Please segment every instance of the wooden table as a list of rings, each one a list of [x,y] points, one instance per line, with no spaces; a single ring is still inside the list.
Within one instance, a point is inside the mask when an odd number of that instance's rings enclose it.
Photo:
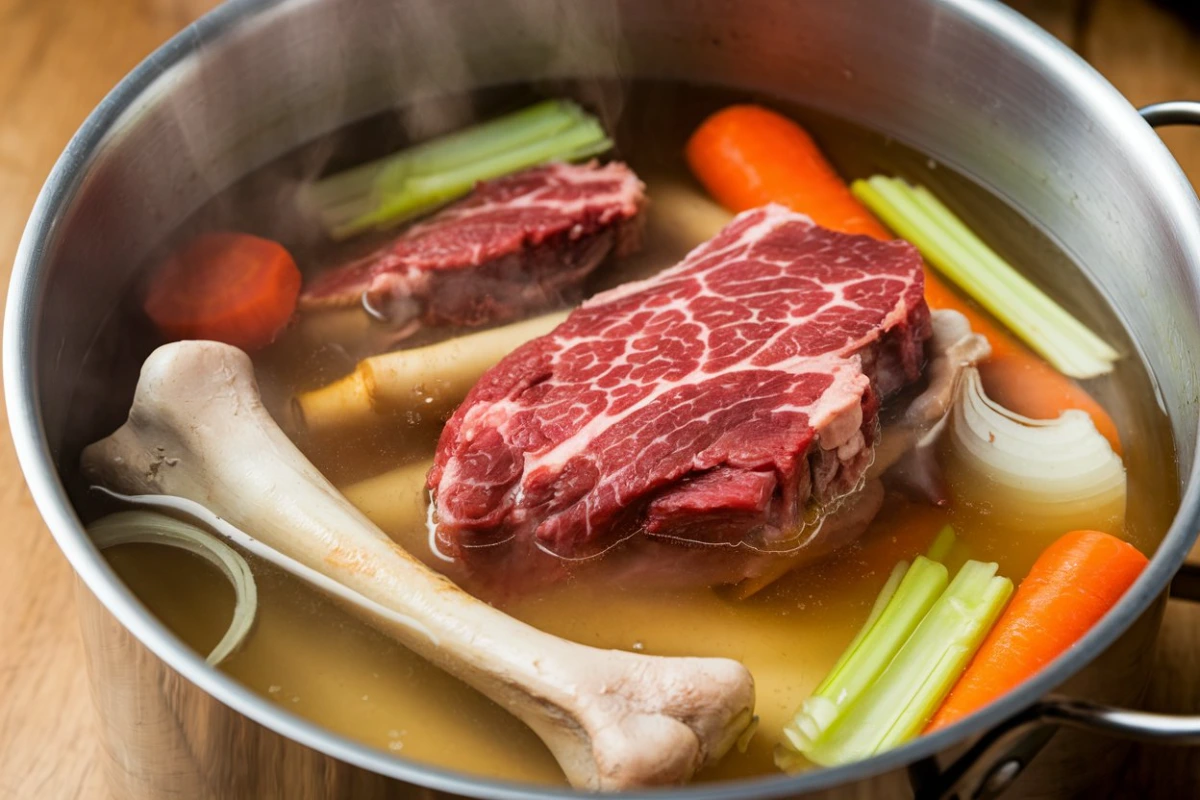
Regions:
[[[73,603],[71,571],[42,524],[20,476],[4,421],[0,435],[0,517],[4,522],[0,560],[0,790],[0,798],[107,798],[98,765],[98,748]],[[25,219],[41,184],[61,149],[89,110],[142,56],[217,2],[197,0],[0,0],[0,263],[7,274]],[[1013,4],[1077,49],[1138,105],[1166,99],[1200,98],[1200,32],[1192,31],[1148,0],[1019,0]],[[1154,709],[1200,712],[1200,608],[1171,603],[1148,702]],[[1191,749],[1141,748],[1128,763],[1118,795],[1163,798],[1195,795],[1200,784],[1200,760]],[[1193,180],[1200,183],[1200,131],[1171,130],[1163,136]]]

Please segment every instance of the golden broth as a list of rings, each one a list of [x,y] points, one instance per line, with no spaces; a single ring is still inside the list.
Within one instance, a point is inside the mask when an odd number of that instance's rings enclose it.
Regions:
[[[656,654],[725,656],[743,661],[755,676],[761,724],[746,754],[733,752],[700,780],[770,774],[781,727],[854,635],[893,565],[922,551],[944,523],[954,524],[971,557],[999,561],[1001,574],[1020,580],[1049,538],[1013,521],[1017,511],[976,496],[955,498],[944,511],[889,492],[884,507],[862,540],[823,564],[791,574],[749,601],[736,601],[713,591],[661,592],[610,587],[577,580],[509,602],[504,610],[544,630],[587,644]],[[401,757],[489,776],[561,785],[561,772],[535,736],[493,703],[351,617],[273,567],[254,563],[260,586],[260,611],[254,634],[221,669],[290,711]],[[913,151],[867,131],[802,110],[792,110],[809,128],[848,178],[885,171],[916,179],[943,197],[995,247],[1125,353],[1135,353],[1114,315],[1070,262],[1019,216],[963,178]],[[705,114],[743,95],[679,85],[639,84],[627,89],[617,133],[619,152],[646,179],[651,200],[647,245],[643,253],[594,278],[591,291],[671,265],[695,244],[668,204],[654,205],[656,187],[694,187],[680,155],[687,134]],[[422,479],[438,435],[439,421],[409,416],[382,420],[377,427],[333,440],[299,442],[314,463],[389,534],[436,569],[428,551]],[[1177,483],[1167,421],[1155,404],[1151,381],[1131,354],[1112,375],[1087,386],[1113,415],[1123,435],[1130,487],[1124,535],[1146,553],[1154,551],[1177,505]],[[187,642],[203,653],[219,638],[233,600],[216,572],[194,557],[154,547],[125,545],[112,551],[112,563],[140,598]],[[279,409],[296,389],[321,385],[352,364],[334,348],[313,348],[314,331],[301,325],[256,360],[265,397]],[[253,178],[187,227],[213,226],[249,200]],[[250,220],[239,227],[271,235],[266,222]]]

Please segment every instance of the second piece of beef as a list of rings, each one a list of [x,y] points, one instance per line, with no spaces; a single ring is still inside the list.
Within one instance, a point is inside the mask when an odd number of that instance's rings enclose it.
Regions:
[[[519,318],[533,312],[577,300],[581,281],[610,255],[625,255],[640,246],[640,213],[644,203],[644,186],[627,166],[621,163],[572,165],[555,163],[478,184],[471,194],[403,232],[397,239],[371,255],[325,273],[304,288],[299,302],[302,309],[335,308],[359,304],[395,326],[481,326]]]
[[[740,544],[766,550],[800,547],[822,514],[859,487],[874,448],[879,397],[918,379],[929,326],[920,256],[910,244],[836,233],[779,205],[745,212],[678,265],[645,281],[625,285],[590,299],[554,331],[519,348],[484,375],[443,430],[427,485],[435,491],[438,540],[453,553],[511,538],[570,559],[592,555],[635,533],[699,543]]]

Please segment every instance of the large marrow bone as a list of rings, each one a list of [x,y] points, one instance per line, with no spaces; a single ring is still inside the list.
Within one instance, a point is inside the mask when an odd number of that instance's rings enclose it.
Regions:
[[[572,785],[596,791],[685,782],[701,767],[722,757],[751,722],[754,699],[753,678],[739,662],[715,658],[666,658],[592,648],[551,636],[508,616],[467,593],[405,552],[351,505],[290,442],[263,407],[248,356],[233,347],[209,342],[181,342],[159,348],[145,362],[128,421],[110,437],[88,447],[81,458],[85,475],[100,486],[125,495],[160,494],[190,499],[261,542],[393,612],[385,617],[366,605],[356,610],[415,652],[471,685],[529,725],[550,748]]]

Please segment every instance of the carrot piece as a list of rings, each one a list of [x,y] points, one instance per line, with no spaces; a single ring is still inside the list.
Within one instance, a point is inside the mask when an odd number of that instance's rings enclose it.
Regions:
[[[687,143],[685,155],[692,170],[717,201],[736,212],[775,202],[806,214],[822,226],[847,233],[862,234],[878,239],[892,239],[891,234],[855,197],[806,131],[790,119],[760,106],[736,104],[713,114],[695,131]]]
[[[1131,545],[1107,533],[1092,531],[1073,531],[1058,539],[1040,555],[1010,604],[924,732],[939,730],[982,708],[1033,675],[1076,642],[1122,597],[1148,563],[1148,559]]]
[[[693,133],[684,151],[692,172],[718,202],[735,212],[775,202],[807,215],[825,228],[885,240],[895,237],[856,199],[808,133],[795,122],[777,113],[755,105],[733,105],[711,115]],[[972,304],[926,265],[925,292],[927,303],[934,309],[953,309],[965,315],[974,330],[989,339],[993,353],[981,371],[989,395],[1019,414],[1038,419],[1054,418],[1066,409],[1084,409],[1118,453],[1122,452],[1115,424],[1104,409],[1074,381],[1053,369],[988,315]]]
[[[249,350],[259,349],[270,343],[287,324],[296,306],[302,279],[294,260],[279,243],[243,233],[219,232],[199,235],[167,258],[151,280],[144,303],[145,312],[163,334],[170,339],[211,339]]]

